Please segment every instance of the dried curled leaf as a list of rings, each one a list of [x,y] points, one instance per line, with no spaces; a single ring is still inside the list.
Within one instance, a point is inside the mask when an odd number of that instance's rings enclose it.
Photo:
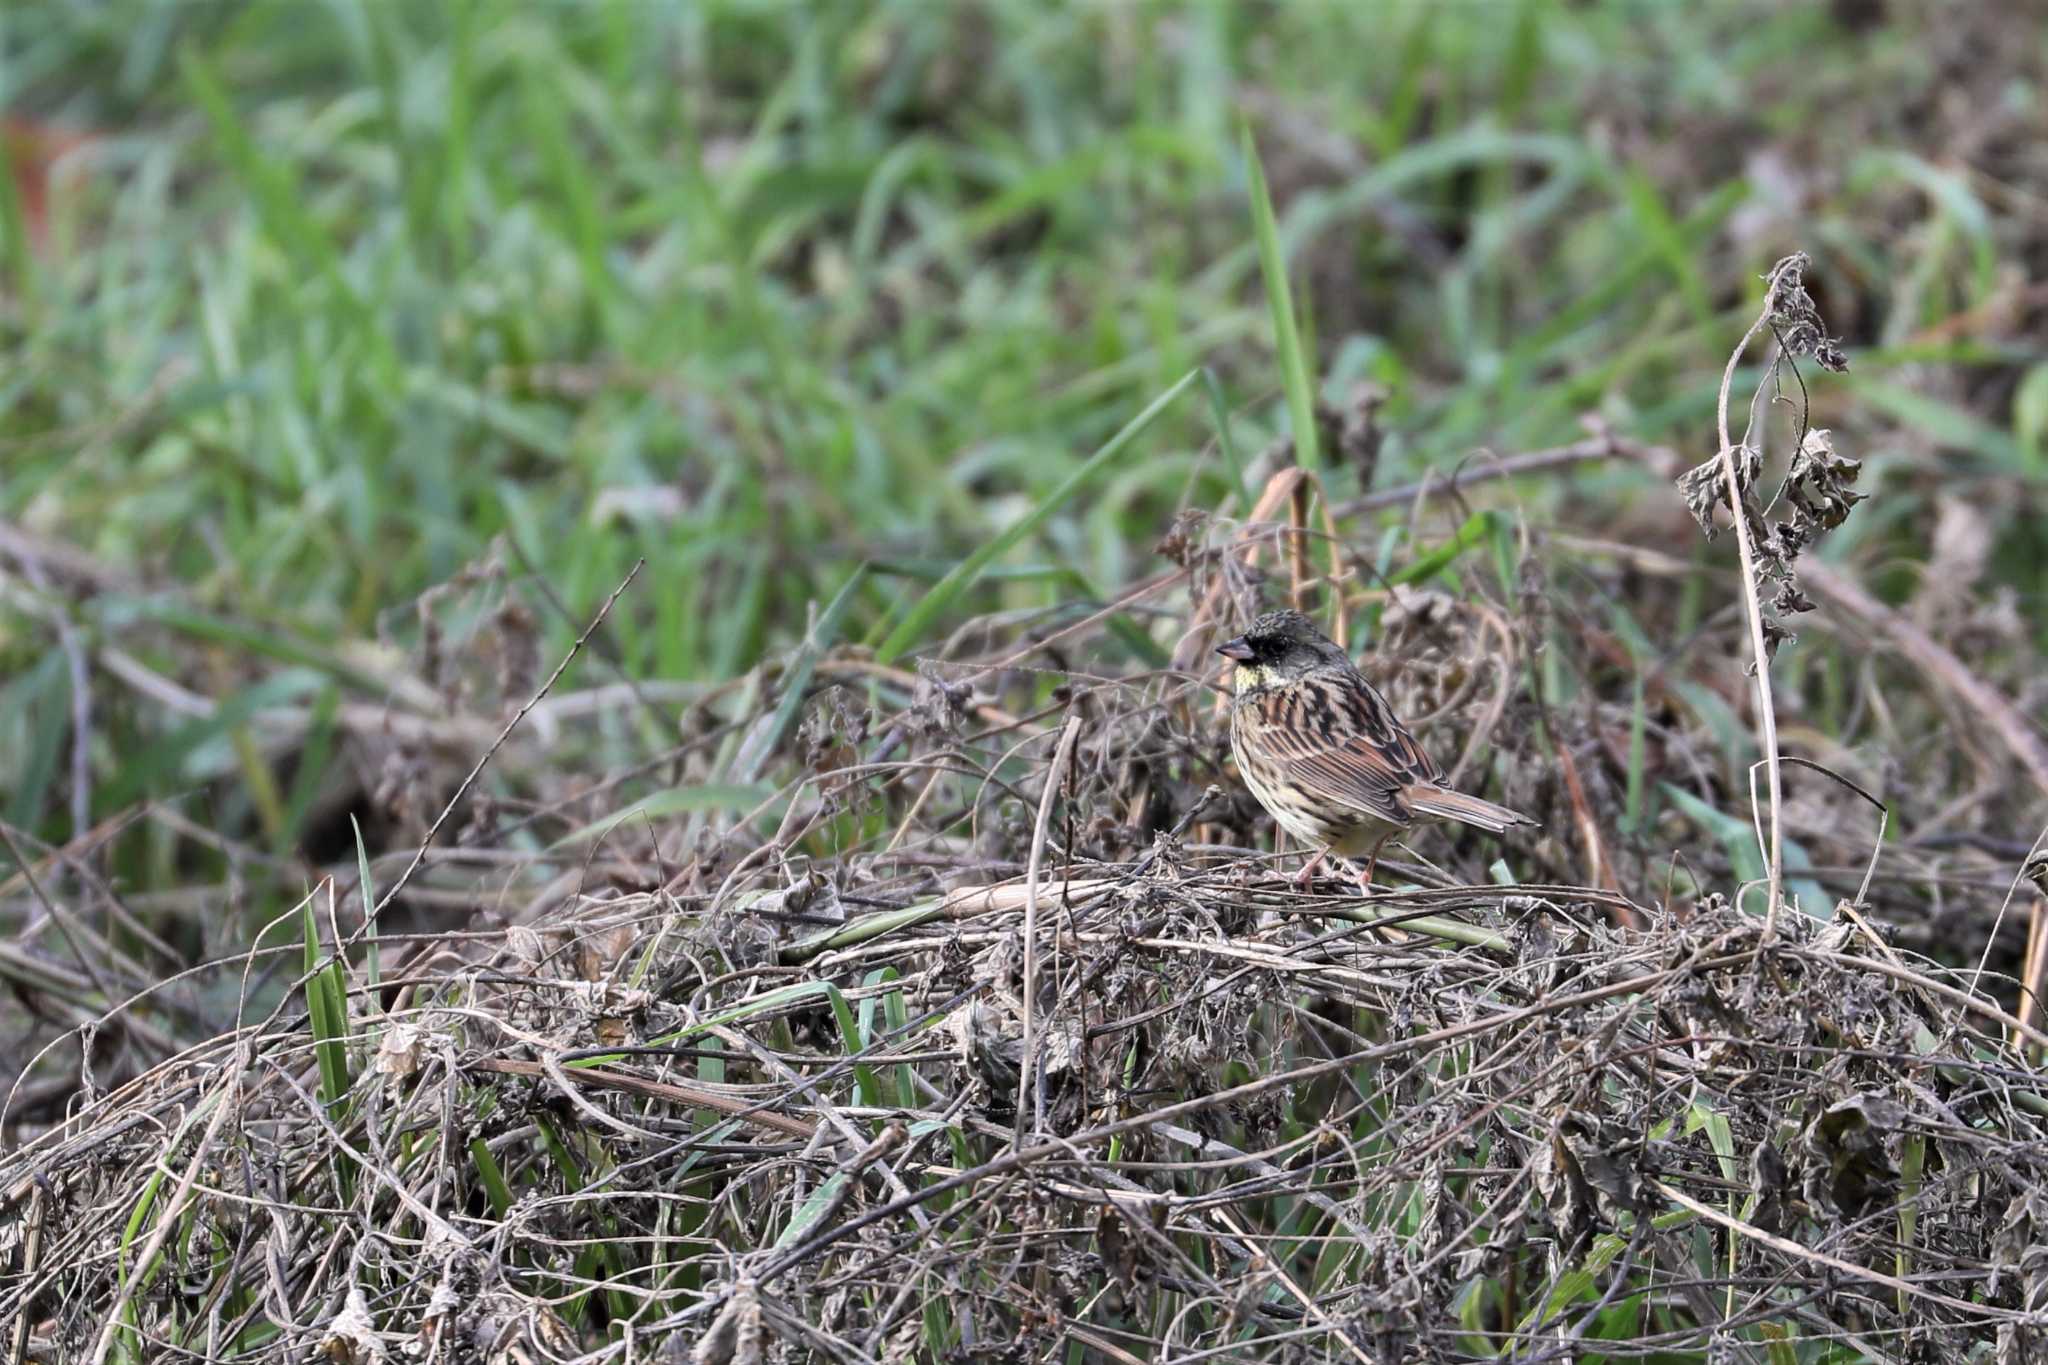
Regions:
[[[1715,518],[1717,511],[1730,505],[1722,458],[1718,454],[1679,477],[1677,481],[1689,511],[1708,540],[1712,540],[1720,533]],[[1755,529],[1757,522],[1750,494],[1761,473],[1761,450],[1742,445],[1733,451],[1737,478],[1745,511]]]
[[[1796,252],[1779,261],[1770,274],[1766,308],[1768,319],[1786,352],[1795,356],[1810,356],[1825,369],[1839,373],[1848,371],[1848,364],[1839,344],[1829,333],[1803,283],[1803,271],[1812,262],[1804,252]]]
[[[1804,1141],[1809,1162],[1805,1192],[1810,1203],[1833,1209],[1850,1218],[1858,1217],[1896,1186],[1899,1175],[1886,1150],[1885,1136],[1903,1126],[1907,1116],[1901,1105],[1884,1095],[1867,1091],[1832,1104],[1814,1121]]]
[[[401,1022],[392,1026],[386,1033],[372,1064],[377,1072],[386,1076],[403,1077],[411,1075],[418,1071],[423,1060],[427,1036],[424,1030],[413,1024]]]
[[[2048,1244],[2043,1241],[2043,1232],[2048,1230],[2048,1201],[2039,1190],[2030,1188],[2023,1191],[2012,1200],[1992,1241],[1987,1292],[1998,1294],[2002,1275],[2015,1274],[2028,1286],[2028,1299],[2036,1299],[2035,1287],[2048,1281]]]
[[[1809,429],[1793,458],[1783,492],[1796,513],[1780,527],[1780,538],[1790,559],[1825,532],[1844,524],[1853,509],[1865,496],[1851,487],[1861,470],[1860,461],[1837,453],[1827,429]]]
[[[1199,560],[1203,552],[1208,515],[1202,509],[1184,509],[1178,513],[1169,529],[1154,546],[1154,553],[1184,568],[1192,568]]]
[[[329,1321],[318,1349],[318,1359],[337,1365],[371,1365],[387,1357],[361,1286],[351,1284],[343,1309]]]
[[[911,733],[928,738],[947,738],[957,735],[972,705],[973,693],[969,685],[948,680],[930,661],[920,661],[910,704],[899,720]]]
[[[1766,1139],[1759,1142],[1751,1154],[1748,1173],[1751,1190],[1757,1198],[1749,1221],[1766,1231],[1775,1233],[1781,1231],[1786,1221],[1787,1206],[1792,1193],[1789,1170],[1783,1156],[1772,1142]]]

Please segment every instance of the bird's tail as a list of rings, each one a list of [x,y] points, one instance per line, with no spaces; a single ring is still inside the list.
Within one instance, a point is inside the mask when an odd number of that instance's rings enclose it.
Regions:
[[[1404,788],[1401,793],[1401,801],[1417,816],[1458,821],[1497,834],[1516,826],[1537,826],[1537,822],[1510,809],[1478,798],[1431,784],[1416,783]]]

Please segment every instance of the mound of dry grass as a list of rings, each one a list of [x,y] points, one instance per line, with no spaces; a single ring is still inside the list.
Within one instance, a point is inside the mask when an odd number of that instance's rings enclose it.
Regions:
[[[551,849],[479,837],[493,813],[462,807],[463,846],[411,858],[395,886],[326,880],[264,945],[163,989],[243,1002],[236,1024],[98,1088],[84,1069],[72,1108],[0,1161],[9,1276],[0,1298],[23,1359],[420,1360],[1106,1359],[1893,1358],[2039,1349],[2048,1078],[2033,1061],[2047,1037],[1994,1002],[1989,977],[1904,950],[1871,914],[1899,882],[1853,867],[1830,915],[1814,861],[1793,870],[1791,911],[1768,925],[1738,854],[1695,839],[1683,870],[1640,811],[1652,777],[1682,794],[1664,809],[1717,837],[1724,772],[1671,673],[1637,672],[1632,704],[1601,699],[1608,639],[1549,610],[1545,562],[1480,513],[1452,545],[1494,550],[1520,595],[1360,586],[1355,561],[1262,549],[1304,544],[1310,479],[1287,469],[1243,523],[1186,520],[1161,549],[1179,565],[1097,611],[981,620],[911,673],[855,649],[810,646],[736,717],[723,777],[784,779],[751,810],[722,821],[683,797],[624,805],[602,787]],[[1539,815],[1546,832],[1512,848],[1433,835],[1370,901],[1334,880],[1297,892],[1256,851],[1266,820],[1222,771],[1221,698],[1203,677],[1208,648],[1286,572],[1297,595],[1338,590],[1379,628],[1373,670],[1461,781]],[[1855,799],[1793,808],[1799,838],[1867,842],[1871,810]],[[1545,703],[1537,641],[1592,685],[1571,708]],[[468,924],[435,926],[454,876],[471,886]],[[1689,676],[1740,696],[1734,652]],[[1121,651],[1154,665],[1114,676],[1078,662]],[[99,1027],[150,1016],[150,995]]]
[[[1229,855],[1164,835],[1134,863],[1052,856],[1038,878],[956,891],[796,937],[790,927],[861,885],[834,877],[724,903],[663,892],[588,898],[533,925],[436,946],[373,983],[329,957],[277,1013],[163,1061],[7,1158],[9,1308],[37,1359],[621,1360],[1033,1358],[1075,1342],[1104,1358],[1572,1358],[1832,1341],[1874,1358],[1962,1358],[1980,1341],[2017,1360],[2040,1344],[2039,1188],[2048,1177],[2048,1081],[2009,1039],[2019,1024],[1951,974],[1901,956],[1846,902],[1832,923],[1790,917],[1768,941],[1758,918],[1711,903],[1684,917],[1588,887],[1449,885],[1356,897],[1296,893]],[[345,987],[345,1024],[322,1023],[321,981]]]

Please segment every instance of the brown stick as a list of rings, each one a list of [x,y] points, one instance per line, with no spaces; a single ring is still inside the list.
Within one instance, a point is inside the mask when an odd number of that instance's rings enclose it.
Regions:
[[[637,559],[633,567],[602,604],[593,618],[540,688],[505,725],[494,742],[477,761],[426,832],[411,861],[394,883],[365,915],[364,931],[369,930],[379,916],[391,905],[423,863],[435,838],[473,784],[513,731],[547,695],[607,616],[612,607],[637,576],[646,561]]]
[[[2022,970],[2019,1018],[2021,1028],[2013,1031],[2013,1046],[2024,1052],[2026,1045],[2022,1030],[2030,1027],[2039,1008],[2042,983],[2044,912],[2048,912],[2048,894],[2036,898],[2030,912],[2028,939]]]
[[[1590,808],[1576,764],[1567,745],[1559,741],[1554,748],[1564,778],[1588,864],[1586,881],[1605,890],[1615,891],[1619,890],[1600,834],[1599,825]],[[1631,925],[1632,919],[1623,911],[1618,914],[1620,922]]]
[[[1951,691],[1986,722],[2034,780],[2044,795],[2048,795],[2048,745],[2011,701],[1977,677],[1962,661],[1919,627],[1869,594],[1858,584],[1817,559],[1802,560],[1798,570],[1801,583],[1832,601],[1836,606],[1882,631],[1903,656]]]
[[[1036,1087],[1037,1041],[1034,1014],[1037,992],[1038,961],[1037,920],[1040,896],[1040,874],[1052,807],[1083,721],[1078,713],[1069,714],[1046,777],[1037,814],[1027,869],[1025,915],[1023,929],[1023,994],[1021,1020],[1023,1049],[1016,1102],[1017,1115],[1013,1146],[1021,1148],[1033,1113],[1031,1103]]]
[[[1662,472],[1678,463],[1675,455],[1660,447],[1650,447],[1602,430],[1585,440],[1557,447],[1498,458],[1467,471],[1459,470],[1446,477],[1432,473],[1419,482],[1363,495],[1333,509],[1341,517],[1408,504],[1414,501],[1448,495],[1472,484],[1569,467],[1576,464],[1623,456]]]
[[[589,1084],[694,1107],[709,1109],[792,1137],[808,1139],[815,1135],[815,1124],[759,1108],[755,1103],[733,1096],[687,1086],[661,1082],[627,1073],[597,1068],[562,1068],[563,1074]],[[550,1073],[542,1064],[509,1059],[483,1058],[466,1063],[466,1068],[545,1080]]]
[[[2048,973],[2048,849],[2043,849],[2042,840],[2048,838],[2048,831],[2038,839],[2021,871],[2021,879],[2032,883],[2037,894],[2030,911],[2028,941],[2022,964],[2019,1017],[2019,1028],[2014,1031],[2013,1046],[2024,1055],[2028,1053],[2024,1035],[2042,1004],[2043,975]]]
[[[1332,612],[1333,624],[1331,638],[1339,647],[1348,650],[1348,619],[1344,607],[1344,585],[1350,575],[1343,565],[1343,547],[1326,489],[1318,482],[1318,504],[1330,552],[1331,568],[1328,583],[1332,593]]]
[[[1310,488],[1316,482],[1314,474],[1309,474],[1295,483],[1290,502],[1289,529],[1290,605],[1297,611],[1306,611],[1306,586],[1309,576],[1307,556],[1308,518]]]

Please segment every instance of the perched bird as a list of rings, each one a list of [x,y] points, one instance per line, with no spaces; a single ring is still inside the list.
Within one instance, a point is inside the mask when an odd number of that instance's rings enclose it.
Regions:
[[[1328,852],[1369,859],[1360,886],[1369,886],[1379,851],[1388,840],[1423,821],[1453,820],[1495,833],[1538,823],[1510,809],[1442,786],[1443,772],[1343,651],[1300,612],[1282,610],[1259,617],[1248,630],[1216,650],[1235,662],[1231,724],[1233,750],[1241,775],[1254,796],[1289,834],[1324,851],[1302,872],[1305,881]]]

